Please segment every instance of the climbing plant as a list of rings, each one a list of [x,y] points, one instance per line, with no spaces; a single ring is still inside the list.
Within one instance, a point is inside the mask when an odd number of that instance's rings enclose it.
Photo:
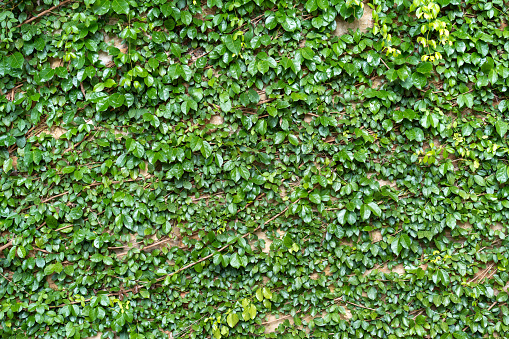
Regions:
[[[501,0],[378,1],[370,4],[354,0],[201,0],[41,0],[23,1],[1,0],[0,20],[0,333],[7,338],[85,338],[99,334],[104,338],[304,338],[503,338],[509,336],[507,222],[509,216],[508,123],[509,30],[506,26],[508,5]],[[337,37],[337,26],[364,18],[373,12],[383,32],[352,30]],[[430,53],[419,37],[441,41],[448,31],[447,43],[432,45],[442,58],[422,58]],[[432,3],[430,18],[415,12]],[[387,35],[394,50],[387,54]]]

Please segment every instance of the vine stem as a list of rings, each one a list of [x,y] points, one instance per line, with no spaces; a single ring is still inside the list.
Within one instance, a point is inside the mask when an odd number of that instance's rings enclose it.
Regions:
[[[11,246],[12,246],[12,240],[9,240],[8,242],[0,247],[0,252],[1,252],[5,249]],[[45,221],[44,223],[40,225],[37,229],[38,230],[43,227],[46,223]]]
[[[214,256],[217,253],[215,252],[204,257],[197,261],[184,266],[176,271],[169,274],[160,278],[156,279],[156,283],[172,276],[188,268],[190,268]],[[254,229],[252,232],[244,234],[241,238],[245,238],[250,235],[259,230],[263,226],[267,224],[275,219],[284,213],[288,210],[290,206],[300,201],[301,197],[294,202],[290,204],[282,211],[263,223],[263,224]],[[216,251],[219,253],[223,251],[232,244],[227,244]],[[316,188],[316,186],[308,192],[308,194]]]
[[[13,283],[12,280],[11,280],[2,273],[0,273],[5,279],[11,283]],[[14,283],[16,286],[18,285]]]
[[[54,6],[49,9],[44,11],[20,24],[17,26],[15,27],[18,28],[22,26],[22,25],[27,24],[49,13],[53,10],[67,3],[75,1],[73,0],[66,0],[59,3],[59,4]]]
[[[188,326],[183,330],[178,333],[175,338],[179,338],[181,335],[182,334],[186,333],[191,326],[192,326],[203,319],[207,314],[204,315],[199,319],[194,322],[190,325]]]
[[[493,302],[493,303],[488,309],[489,312],[497,303],[497,301]]]
[[[75,226],[72,224],[68,224],[70,225],[64,226],[55,230],[55,232],[59,232],[59,231]]]
[[[384,65],[385,65],[387,69],[391,69],[390,68],[381,57],[380,59]]]
[[[354,303],[353,302],[345,301],[346,303],[359,307],[370,310],[374,311],[378,311],[377,310],[369,307]]]
[[[0,247],[0,252],[9,247],[12,245],[12,240],[9,241],[4,245]]]
[[[95,182],[83,187],[87,188],[94,187],[100,185],[106,184],[111,185],[121,183],[133,182],[143,180],[147,180],[152,178],[154,176],[149,176],[145,177],[139,177],[135,179],[123,180],[113,181],[109,183],[99,182]],[[65,192],[58,194],[45,199],[41,201],[41,203],[45,203],[49,201],[59,197],[71,193],[69,192]],[[20,212],[35,206],[36,205],[31,205],[20,210]],[[78,195],[82,193],[80,192]]]

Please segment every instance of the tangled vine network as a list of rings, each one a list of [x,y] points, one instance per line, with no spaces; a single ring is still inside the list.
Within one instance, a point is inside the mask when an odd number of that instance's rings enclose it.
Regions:
[[[0,334],[5,338],[425,338],[456,339],[509,337],[508,287],[509,149],[506,137],[509,119],[509,51],[508,2],[501,0],[55,0],[0,0]]]

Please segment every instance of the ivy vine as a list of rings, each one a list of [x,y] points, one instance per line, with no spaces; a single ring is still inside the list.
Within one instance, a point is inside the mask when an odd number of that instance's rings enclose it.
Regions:
[[[503,338],[509,336],[507,221],[509,217],[508,114],[509,43],[508,4],[501,0],[374,1],[344,0],[63,0],[0,0],[0,334],[10,338],[86,338],[100,333],[102,338],[401,338]],[[371,13],[376,20],[374,31],[349,30],[347,34],[335,36],[337,25],[361,19]],[[424,16],[413,13],[418,8],[433,15]]]

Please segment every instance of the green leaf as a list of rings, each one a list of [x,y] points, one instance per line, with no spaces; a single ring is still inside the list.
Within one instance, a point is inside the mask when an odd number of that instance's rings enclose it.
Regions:
[[[68,321],[65,327],[66,333],[66,337],[69,338],[73,336],[76,331],[76,328],[75,328],[73,323]]]
[[[329,1],[327,0],[317,0],[317,3],[318,7],[322,9],[323,10],[327,10],[329,7]]]
[[[231,256],[230,261],[230,265],[235,268],[237,269],[240,268],[241,264],[239,257],[240,256],[236,253],[235,253]]]
[[[248,92],[247,90],[247,95],[251,103],[258,103],[260,101],[260,97],[258,93],[255,90],[251,89]]]
[[[387,132],[393,129],[393,124],[392,120],[388,119],[387,119],[382,122],[382,126]]]
[[[62,173],[66,174],[74,172],[75,168],[75,166],[67,166],[62,169]]]
[[[427,76],[419,73],[413,73],[411,76],[411,80],[414,86],[420,89],[421,89],[426,86],[427,82]]]
[[[258,60],[257,63],[257,69],[263,74],[264,74],[268,71],[270,67],[270,63],[266,60]]]
[[[285,31],[292,32],[297,28],[297,25],[296,20],[290,17],[286,17],[282,24],[283,29],[285,29]]]
[[[488,74],[494,67],[494,60],[490,57],[488,57],[481,66],[481,69],[483,73]]]
[[[52,272],[48,274],[46,272],[46,267],[45,270],[45,274],[48,275],[54,273],[58,273],[62,272],[63,268],[63,267],[62,263],[58,262],[54,264],[52,264],[47,266],[49,272]]]
[[[110,300],[108,296],[109,295],[104,294],[100,294],[99,297],[99,301],[101,305],[106,307],[110,305]]]
[[[295,135],[291,134],[289,134],[288,137],[289,140],[292,145],[297,146],[299,144],[299,140],[298,139]]]
[[[457,97],[457,101],[458,105],[460,108],[466,106],[469,108],[472,108],[473,106],[473,96],[474,95],[466,93],[468,94],[461,94]]]
[[[479,175],[474,175],[474,180],[478,185],[482,186],[486,186],[486,183],[483,177]]]
[[[110,88],[117,85],[118,84],[114,81],[116,80],[111,79],[107,79],[104,83],[104,87],[106,87]]]
[[[37,257],[35,260],[37,267],[41,268],[45,266],[45,259],[41,257]]]
[[[266,19],[265,24],[265,28],[268,28],[266,29],[271,30],[275,28],[278,23],[274,15],[269,15]]]
[[[389,81],[395,81],[398,77],[398,72],[394,69],[390,69],[386,71],[386,76]]]
[[[283,239],[283,243],[287,248],[291,248],[293,244],[293,241],[290,234],[288,232]]]
[[[138,142],[131,138],[128,138],[126,142],[126,148],[128,152],[132,152],[135,157],[141,158],[144,156],[145,152],[144,147]]]
[[[417,72],[424,74],[428,74],[433,70],[433,66],[431,62],[421,62],[416,69]]]
[[[256,124],[255,127],[255,131],[261,135],[265,135],[267,131],[267,120],[265,119],[259,119]]]
[[[498,79],[498,75],[495,69],[491,69],[489,72],[488,76],[488,80],[489,80],[491,84],[495,84],[496,83]]]
[[[319,175],[318,178],[318,182],[323,188],[327,187],[327,178],[325,176]]]
[[[11,68],[10,63],[11,63],[10,58],[4,57],[2,58],[0,58],[0,76],[2,76],[9,73]]]
[[[239,319],[238,315],[235,313],[230,313],[227,317],[227,323],[232,329],[238,323]]]
[[[158,44],[166,42],[167,40],[166,34],[164,32],[154,31],[156,32],[152,32],[152,40],[154,43],[158,43]]]
[[[447,214],[446,218],[446,222],[447,226],[451,228],[455,228],[457,223],[457,221],[453,214]]]
[[[10,64],[11,68],[17,69],[21,69],[23,66],[24,60],[23,55],[19,52],[14,52],[10,57]]]
[[[248,256],[243,255],[241,256],[239,256],[239,261],[240,259],[241,266],[246,267],[248,265],[249,261],[247,257]]]
[[[312,26],[318,29],[325,25],[327,25],[326,24],[322,17],[319,16],[312,19]]]
[[[393,252],[398,256],[402,248],[402,245],[400,243],[400,239],[398,236],[396,239],[395,237],[391,243],[391,248]]]
[[[250,309],[248,305],[247,307],[244,307],[242,314],[242,318],[246,321],[250,320],[250,311],[249,313]]]
[[[96,72],[96,69],[94,67],[90,66],[89,66],[85,69],[84,74],[84,80],[86,76],[87,77],[91,79],[95,76]]]
[[[66,275],[72,276],[74,273],[74,266],[70,265],[68,265],[64,267],[64,271]]]
[[[508,299],[508,293],[504,291],[501,291],[497,296],[497,301],[500,302],[506,302]]]
[[[199,264],[194,265],[194,268],[197,273],[201,273],[203,270],[203,264],[201,263],[197,263]]]
[[[498,110],[502,113],[506,111],[507,109],[507,101],[505,100],[501,100],[497,106]]]
[[[263,294],[266,299],[272,299],[272,293],[269,288],[265,287],[263,287]]]
[[[259,302],[263,301],[263,297],[262,288],[258,288],[255,294],[257,299],[259,300],[257,301],[261,301]]]
[[[362,206],[361,204],[360,212],[362,220],[366,220],[370,217],[371,213],[371,210],[367,204],[363,204]]]
[[[351,225],[353,225],[355,224],[357,220],[357,216],[355,212],[348,212],[346,217],[346,221]]]
[[[194,87],[189,89],[189,93],[195,100],[200,101],[202,100],[203,96],[203,90],[200,88],[194,88]]]
[[[500,165],[502,166],[498,168],[496,172],[496,178],[500,183],[504,183],[508,180],[509,176],[508,171],[509,171],[509,167],[505,165]]]
[[[83,215],[83,208],[79,207],[77,207],[72,209],[71,210],[69,214],[69,215],[72,220],[76,220],[81,218]]]
[[[206,158],[210,157],[212,153],[212,147],[207,141],[203,140],[202,145],[200,150],[203,156]]]
[[[410,76],[410,72],[408,68],[409,67],[402,67],[397,70],[398,77],[403,81],[404,81]]]
[[[216,160],[216,164],[220,169],[223,165],[223,161],[224,162],[222,155],[220,153],[216,153],[215,156]]]
[[[406,234],[402,234],[400,237],[399,242],[403,248],[408,249],[410,249],[412,242],[411,238]]]
[[[44,274],[46,275],[50,275],[54,273],[54,264],[51,264],[47,266],[44,269]]]
[[[280,132],[276,133],[276,135],[274,139],[274,143],[276,144],[280,144],[284,141],[286,136],[284,132]]]
[[[159,60],[158,60],[154,58],[150,58],[148,61],[149,66],[153,69],[155,69],[160,65]],[[109,79],[107,80],[111,80],[113,79]]]
[[[17,250],[17,254],[19,258],[25,258],[25,257],[27,253],[26,249],[22,246],[18,246]]]
[[[308,0],[305,5],[305,9],[309,12],[312,12],[318,9],[317,2],[317,0]]]
[[[346,221],[345,216],[347,211],[345,210],[347,209],[344,209],[340,210],[337,214],[337,219],[340,224],[344,225]]]
[[[234,41],[232,35],[227,35],[225,38],[225,44],[228,49],[233,53],[238,55],[241,49],[241,40],[242,39],[238,38],[235,40]]]
[[[309,60],[313,60],[315,54],[313,50],[309,47],[303,47],[305,48],[301,49],[301,54],[303,58]]]
[[[103,83],[97,83],[93,88],[93,92],[100,92],[105,88],[105,84]]]
[[[504,137],[506,133],[508,128],[508,124],[504,121],[502,120],[498,120],[495,124],[496,130],[499,135],[503,138]]]
[[[311,193],[309,196],[310,201],[316,204],[320,204],[321,202],[321,198],[319,194],[315,193]]]
[[[489,53],[489,46],[486,42],[479,40],[478,40],[476,44],[476,48],[479,53],[484,57]]]
[[[136,141],[134,139],[130,138],[129,137],[126,141],[125,145],[128,152],[133,152],[136,146]],[[194,149],[193,150],[194,152]]]
[[[249,171],[246,167],[242,166],[239,167],[239,172],[242,178],[245,178],[243,179],[248,180],[250,176],[250,172]]]
[[[241,177],[240,170],[237,166],[236,168],[234,168],[231,172],[231,178],[236,182],[238,182],[239,181]]]
[[[373,213],[377,216],[381,216],[382,211],[376,202],[370,202],[368,205],[368,206]]]
[[[424,132],[419,128],[413,128],[409,130],[407,130],[406,129],[405,134],[411,141],[414,140],[420,142],[424,140]]]
[[[372,287],[368,289],[367,293],[367,297],[372,300],[375,300],[377,295],[377,291],[375,287],[372,286]]]
[[[47,67],[43,69],[39,74],[41,81],[42,82],[46,82],[52,79],[55,73],[55,70],[50,67]]]
[[[108,13],[109,10],[111,5],[110,0],[96,0],[93,7],[94,14],[99,15],[103,15],[107,13]]]
[[[109,106],[109,101],[107,97],[103,98],[102,98],[97,102],[96,107],[97,111],[101,112],[106,110]]]
[[[257,312],[256,306],[254,304],[250,304],[249,309],[249,314],[251,319],[255,319]]]
[[[192,21],[192,14],[188,11],[186,10],[181,12],[181,20],[184,25],[189,26]]]
[[[449,274],[448,272],[443,269],[439,269],[433,274],[432,279],[435,284],[441,283],[443,285],[447,287],[450,281]]]
[[[13,159],[11,158],[7,159],[9,160],[4,161],[3,166],[3,171],[6,173],[10,171],[13,167]]]
[[[111,8],[118,14],[126,14],[126,16],[129,12],[129,5],[127,1],[125,0],[112,0],[111,4]]]

